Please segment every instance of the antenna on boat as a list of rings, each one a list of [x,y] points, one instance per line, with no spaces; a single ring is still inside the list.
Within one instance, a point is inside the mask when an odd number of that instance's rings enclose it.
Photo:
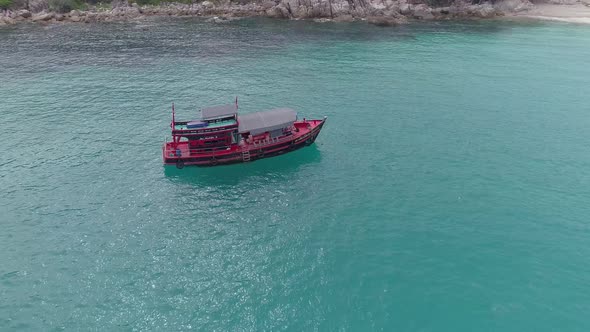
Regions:
[[[172,129],[174,129],[175,121],[175,112],[174,101],[172,104],[172,121],[171,125]]]
[[[236,109],[238,109],[238,98],[236,95],[235,102]]]

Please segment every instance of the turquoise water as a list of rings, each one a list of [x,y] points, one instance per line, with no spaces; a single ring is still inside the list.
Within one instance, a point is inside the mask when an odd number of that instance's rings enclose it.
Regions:
[[[157,19],[131,23],[92,25],[25,25],[0,29],[0,189],[0,330],[93,330],[312,331],[590,331],[590,222],[590,26],[550,23],[476,22],[415,24],[387,29],[360,24],[324,24],[305,22],[247,20],[217,25],[194,19]],[[171,103],[175,101],[178,119],[193,119],[199,107],[232,102],[238,94],[242,113],[289,106],[306,118],[328,116],[328,122],[313,146],[279,157],[242,165],[203,169],[165,169],[161,163],[161,145],[169,131]]]

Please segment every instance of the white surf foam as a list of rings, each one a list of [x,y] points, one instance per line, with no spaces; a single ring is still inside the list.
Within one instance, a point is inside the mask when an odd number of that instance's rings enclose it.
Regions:
[[[586,24],[590,24],[590,17],[561,17],[543,16],[539,16],[527,15],[526,17],[537,19],[553,21],[565,22],[574,23]]]

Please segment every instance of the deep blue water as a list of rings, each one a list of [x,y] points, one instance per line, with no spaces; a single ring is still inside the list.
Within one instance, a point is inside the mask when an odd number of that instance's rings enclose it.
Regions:
[[[95,330],[310,331],[589,331],[590,299],[590,26],[552,23],[480,22],[418,23],[387,29],[367,25],[255,20],[216,24],[197,19],[153,19],[120,24],[23,25],[0,30],[0,330]],[[212,168],[165,169],[161,162],[161,144],[169,133],[170,104],[175,101],[178,118],[194,119],[200,106],[231,102],[238,94],[242,113],[284,106],[298,110],[301,117],[329,117],[315,145],[286,155],[247,164]]]

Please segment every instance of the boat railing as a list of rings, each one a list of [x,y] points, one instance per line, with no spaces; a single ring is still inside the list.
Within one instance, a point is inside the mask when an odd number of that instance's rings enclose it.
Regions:
[[[211,147],[209,148],[188,148],[190,149],[182,148],[180,149],[181,153],[181,156],[186,156],[198,154],[212,153],[217,152],[223,151],[227,151],[231,149],[230,147]],[[166,146],[164,153],[167,155],[177,155],[177,148],[167,147]]]
[[[251,148],[249,149],[255,148],[259,148],[284,142],[288,141],[292,139],[292,135],[288,135],[288,136],[277,137],[273,138],[267,138],[263,140],[260,140],[254,141],[250,144]]]
[[[267,138],[263,140],[257,140],[247,145],[241,147],[241,151],[247,151],[281,143],[289,141],[293,139],[292,135],[288,135],[286,136],[270,138]],[[192,148],[188,149],[189,154],[199,154],[203,153],[212,152],[226,151],[229,147],[225,146],[223,147]],[[168,143],[167,137],[165,137],[164,146],[166,146],[165,151],[166,154],[176,154],[176,148],[167,147],[166,143]],[[182,152],[185,153],[186,149],[182,149]]]
[[[196,154],[210,152],[226,151],[232,148],[229,147],[227,146],[224,147],[220,147],[200,148],[189,148],[190,155],[191,154]]]

